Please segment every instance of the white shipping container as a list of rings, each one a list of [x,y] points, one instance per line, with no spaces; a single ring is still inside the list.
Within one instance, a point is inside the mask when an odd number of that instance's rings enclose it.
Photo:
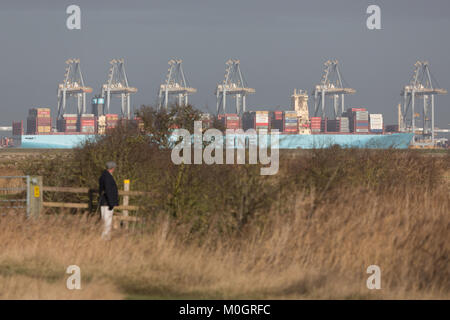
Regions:
[[[267,123],[269,122],[269,118],[266,116],[258,116],[258,114],[255,118],[256,123]]]
[[[383,128],[383,115],[381,114],[370,114],[370,129],[373,130],[382,130]]]

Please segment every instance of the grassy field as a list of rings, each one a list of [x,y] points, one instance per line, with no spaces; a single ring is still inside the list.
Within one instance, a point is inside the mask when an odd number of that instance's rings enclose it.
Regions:
[[[442,179],[431,182],[433,187],[408,186],[393,178],[390,188],[356,182],[350,186],[332,186],[333,176],[325,180],[325,191],[294,189],[284,198],[271,206],[264,218],[248,224],[243,231],[232,236],[218,236],[215,228],[192,240],[186,236],[190,234],[190,225],[163,215],[154,216],[149,226],[114,230],[112,241],[102,241],[99,237],[101,225],[97,216],[63,214],[57,215],[44,215],[36,220],[26,220],[22,211],[2,212],[0,223],[0,299],[7,299],[245,299],[375,299],[450,299],[449,251],[448,236],[450,224],[450,209],[448,172],[445,167],[439,174]],[[17,162],[35,161],[40,156],[40,152],[0,153],[0,175],[21,174]],[[81,268],[82,289],[70,291],[66,287],[66,267],[76,264]],[[381,267],[381,290],[370,290],[366,288],[367,267],[374,264]],[[401,155],[392,160],[392,172],[404,170],[403,166],[417,167],[416,159]],[[429,172],[421,170],[416,173],[418,181],[427,181]],[[433,165],[444,166],[449,156],[443,153]],[[380,172],[370,171],[371,165],[363,170],[367,180]],[[307,152],[289,154],[292,159],[307,157]],[[374,161],[374,168],[380,159],[369,155],[364,161]],[[229,214],[225,209],[211,219]],[[422,153],[426,160],[436,157]],[[336,163],[353,160],[337,158]],[[307,170],[313,170],[321,164],[314,164]]]

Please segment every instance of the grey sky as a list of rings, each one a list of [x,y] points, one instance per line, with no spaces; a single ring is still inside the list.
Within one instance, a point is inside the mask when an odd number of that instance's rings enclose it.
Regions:
[[[155,103],[159,85],[166,75],[168,59],[175,57],[183,59],[185,72],[190,84],[198,89],[198,93],[191,96],[189,101],[201,109],[215,111],[216,100],[213,94],[216,84],[223,79],[227,58],[241,59],[241,68],[249,85],[256,89],[256,93],[248,98],[249,110],[273,109],[277,106],[288,110],[293,88],[310,90],[320,81],[324,61],[331,58],[339,59],[344,80],[358,92],[346,98],[346,105],[367,107],[371,113],[384,113],[387,123],[396,123],[396,106],[400,101],[400,90],[411,78],[414,63],[419,59],[429,60],[433,74],[443,88],[450,89],[450,0],[401,0],[379,1],[342,0],[278,1],[258,0],[197,1],[191,0],[141,1],[135,0],[55,1],[2,1],[0,5],[0,58],[1,69],[0,82],[1,102],[0,125],[10,125],[12,120],[26,119],[27,109],[37,106],[51,107],[54,116],[56,112],[56,88],[63,78],[66,58],[80,58],[86,85],[91,86],[96,95],[106,79],[110,58],[124,57],[130,84],[138,88],[138,93],[132,97],[132,106]],[[70,31],[66,29],[66,7],[71,4],[80,5],[82,13],[82,29]],[[450,95],[437,97],[437,126],[444,128],[450,123]],[[374,3],[381,7],[382,30],[371,31],[366,28],[366,7]],[[119,112],[118,98],[113,104],[113,111]]]

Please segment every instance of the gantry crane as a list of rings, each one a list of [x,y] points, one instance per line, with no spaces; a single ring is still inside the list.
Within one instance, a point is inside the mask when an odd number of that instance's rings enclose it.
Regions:
[[[102,96],[105,100],[106,104],[106,113],[110,113],[111,95],[118,95],[121,99],[121,112],[122,118],[131,119],[130,102],[130,95],[137,92],[137,88],[131,87],[129,85],[124,65],[124,59],[114,59],[110,61],[111,66],[109,73],[108,82],[102,86]]]
[[[75,97],[77,100],[77,114],[80,115],[83,113],[86,113],[86,93],[92,92],[92,88],[85,86],[80,66],[80,59],[69,59],[65,62],[67,65],[63,83],[59,84],[57,92],[58,102],[57,110],[58,114],[58,119],[61,119],[66,110],[67,101],[69,97]]]
[[[416,133],[416,118],[420,117],[420,113],[417,113],[415,98],[423,98],[422,113],[422,139],[425,140],[431,136],[431,144],[434,145],[435,141],[435,100],[434,96],[438,94],[446,94],[448,90],[435,88],[432,79],[434,79],[430,71],[428,61],[417,61],[415,64],[415,69],[409,84],[405,86],[401,92],[403,99],[401,110],[402,115],[401,116],[400,131],[409,131]]]
[[[246,97],[248,94],[255,93],[255,89],[247,87],[241,72],[240,67],[240,61],[235,59],[229,59],[226,63],[227,68],[226,69],[225,78],[222,84],[218,84],[215,93],[217,101],[217,112],[218,114],[221,106],[223,113],[226,113],[226,95],[234,95],[236,99],[236,113],[239,114],[241,113],[241,104],[243,108],[242,112],[246,112]]]
[[[163,105],[167,110],[169,102],[169,98],[172,96],[178,96],[178,105],[188,105],[188,95],[197,92],[197,89],[189,87],[186,80],[183,69],[181,59],[171,59],[168,63],[169,67],[165,83],[161,84],[159,92],[159,107],[160,109]]]
[[[325,106],[326,96],[332,96],[334,103],[333,113],[336,118],[345,111],[344,98],[345,94],[354,94],[357,90],[350,88],[345,88],[344,86],[339,68],[339,64],[338,60],[329,60],[324,63],[324,72],[320,84],[316,86],[313,91],[314,97],[314,115],[318,116],[320,112],[322,117],[326,117],[326,111]],[[340,108],[339,108],[339,97],[340,99]]]

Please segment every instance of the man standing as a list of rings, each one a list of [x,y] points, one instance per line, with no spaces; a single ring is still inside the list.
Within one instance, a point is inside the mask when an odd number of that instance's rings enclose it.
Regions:
[[[99,204],[101,208],[101,216],[104,223],[104,229],[102,233],[102,239],[110,239],[110,233],[112,225],[113,213],[114,206],[118,206],[118,189],[115,181],[112,175],[116,167],[116,162],[110,161],[106,163],[106,170],[103,171],[99,179],[99,193],[100,195]]]

